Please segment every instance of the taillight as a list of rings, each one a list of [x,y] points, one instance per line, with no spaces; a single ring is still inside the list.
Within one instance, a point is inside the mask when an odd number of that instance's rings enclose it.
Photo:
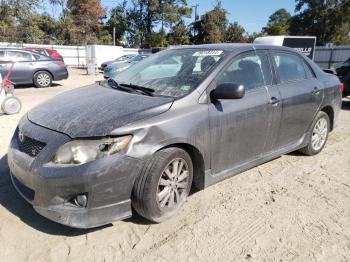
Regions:
[[[342,83],[339,84],[339,89],[342,94],[344,90],[344,84]]]
[[[65,67],[65,63],[62,61],[55,61],[54,63],[61,67]]]

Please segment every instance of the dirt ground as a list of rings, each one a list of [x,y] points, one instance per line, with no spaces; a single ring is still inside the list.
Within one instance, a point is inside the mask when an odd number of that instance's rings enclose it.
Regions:
[[[7,148],[11,137],[21,115],[43,101],[59,93],[99,80],[101,76],[86,76],[83,71],[71,70],[70,79],[60,82],[54,87],[46,89],[36,89],[31,87],[16,89],[16,95],[22,100],[23,108],[21,114],[13,116],[0,115],[0,261],[169,261],[333,261],[350,261],[350,100],[344,100],[338,128],[330,136],[327,146],[322,153],[314,157],[307,157],[295,153],[287,155],[238,175],[202,191],[192,194],[180,214],[163,224],[151,224],[138,216],[93,230],[78,230],[65,227],[50,221],[35,213],[31,207],[17,194],[10,183],[6,157]]]

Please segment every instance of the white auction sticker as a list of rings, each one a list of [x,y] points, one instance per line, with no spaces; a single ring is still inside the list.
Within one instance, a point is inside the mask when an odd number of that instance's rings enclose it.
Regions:
[[[193,54],[194,57],[205,56],[218,56],[222,54],[224,52],[221,50],[209,50],[207,51],[198,51]]]

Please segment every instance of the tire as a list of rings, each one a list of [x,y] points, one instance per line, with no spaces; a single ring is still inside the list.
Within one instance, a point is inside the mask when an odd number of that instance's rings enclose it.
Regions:
[[[323,149],[327,141],[329,132],[330,130],[330,120],[328,115],[324,112],[320,111],[317,115],[312,125],[310,130],[310,134],[308,138],[308,145],[305,147],[299,150],[302,153],[306,155],[311,156],[315,155],[321,152]]]
[[[35,73],[33,78],[35,86],[38,88],[43,88],[50,87],[52,84],[53,78],[51,74],[49,72],[45,71],[39,71]]]
[[[132,194],[132,206],[137,213],[150,221],[158,223],[165,221],[177,213],[181,208],[185,202],[191,188],[193,177],[193,165],[190,157],[187,152],[179,148],[168,148],[158,151],[154,155],[145,165],[141,173],[136,180],[134,186]],[[170,179],[169,173],[173,174],[175,166],[182,167],[175,177],[181,179],[176,182],[175,178]]]
[[[2,102],[1,107],[2,112],[8,115],[16,114],[20,112],[21,108],[21,102],[18,98],[13,96],[8,96],[10,97],[4,98],[6,99]]]

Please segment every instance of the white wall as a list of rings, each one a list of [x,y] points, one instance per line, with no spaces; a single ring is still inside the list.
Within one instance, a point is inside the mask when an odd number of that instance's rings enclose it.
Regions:
[[[98,67],[105,61],[113,60],[123,55],[128,54],[135,54],[145,52],[150,52],[150,50],[135,49],[129,48],[124,48],[120,46],[100,45],[74,46],[52,45],[25,44],[10,43],[4,42],[0,42],[0,47],[15,47],[19,48],[24,47],[41,47],[53,49],[57,50],[57,52],[63,56],[66,65],[71,66],[79,66],[86,67],[88,62],[89,61],[94,60]]]
[[[96,66],[100,66],[103,62],[113,60],[123,55],[128,54],[138,54],[140,50],[136,49],[124,49],[123,47],[119,46],[94,45],[87,45],[86,48],[87,59],[90,60],[94,60],[94,62],[98,65]]]

